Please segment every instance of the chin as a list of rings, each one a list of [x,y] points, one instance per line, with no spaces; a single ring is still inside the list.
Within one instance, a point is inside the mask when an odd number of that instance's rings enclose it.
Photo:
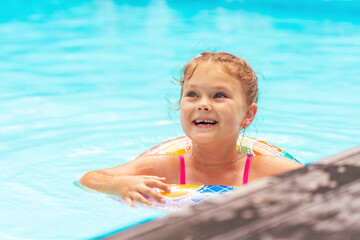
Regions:
[[[210,144],[215,142],[219,139],[217,137],[212,134],[208,134],[204,133],[205,134],[198,134],[188,135],[188,136],[191,140],[197,144]]]

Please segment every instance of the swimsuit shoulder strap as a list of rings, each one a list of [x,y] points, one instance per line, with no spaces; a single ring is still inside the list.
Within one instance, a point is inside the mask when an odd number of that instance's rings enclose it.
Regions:
[[[250,154],[249,154],[246,160],[246,161],[243,177],[243,185],[246,185],[248,181],[249,170],[251,158],[254,155]]]
[[[183,155],[179,155],[180,163],[180,183],[181,185],[185,185],[185,164],[184,157]]]

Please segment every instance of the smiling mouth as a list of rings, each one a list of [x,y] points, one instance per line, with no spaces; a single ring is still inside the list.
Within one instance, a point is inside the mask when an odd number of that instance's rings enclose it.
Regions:
[[[211,120],[194,120],[193,123],[197,126],[207,126],[214,125],[218,122],[217,121]]]

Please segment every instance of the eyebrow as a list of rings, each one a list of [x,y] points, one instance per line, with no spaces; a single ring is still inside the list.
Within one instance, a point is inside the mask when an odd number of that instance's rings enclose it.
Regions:
[[[231,91],[231,88],[224,86],[216,86],[212,89],[220,90],[229,91]],[[184,87],[189,88],[197,88],[199,87],[195,84],[188,84]]]

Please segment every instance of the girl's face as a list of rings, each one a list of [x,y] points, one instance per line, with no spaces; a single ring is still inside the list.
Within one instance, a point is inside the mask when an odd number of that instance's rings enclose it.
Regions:
[[[183,91],[180,104],[180,116],[182,127],[185,133],[189,138],[198,143],[205,143],[207,144],[222,141],[230,140],[234,141],[238,136],[246,111],[246,103],[241,84],[239,80],[223,72],[219,67],[214,64],[203,64],[198,67],[190,79],[186,80],[183,86]]]

